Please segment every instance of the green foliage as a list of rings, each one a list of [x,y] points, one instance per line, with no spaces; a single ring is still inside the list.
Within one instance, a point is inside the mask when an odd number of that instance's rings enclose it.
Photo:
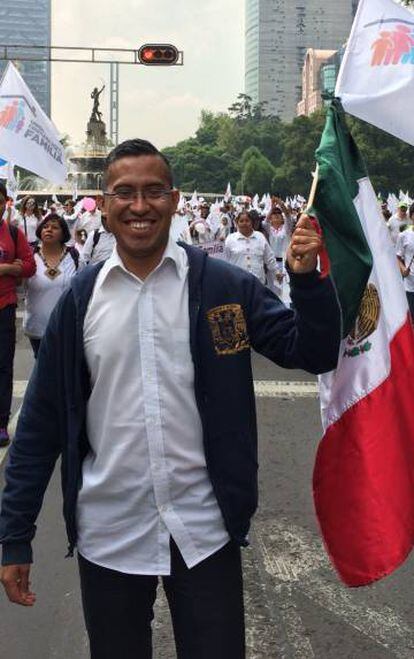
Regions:
[[[254,105],[251,98],[241,93],[227,113],[214,113],[203,109],[195,136],[164,150],[172,165],[176,185],[189,193],[194,189],[204,192],[224,193],[228,180],[239,193],[258,193],[273,192],[283,196],[290,194],[301,194],[306,197],[311,183],[311,172],[315,167],[314,157],[324,126],[325,114],[323,110],[315,113],[310,117],[297,117],[290,123],[283,123],[278,117],[266,115],[264,105]],[[412,166],[414,159],[414,148],[368,124],[348,116],[350,129],[365,159],[372,182],[378,191],[385,195],[392,191],[413,189]]]
[[[241,181],[241,192],[252,196],[256,193],[263,195],[271,189],[272,181],[275,173],[275,169],[269,160],[254,147],[245,153],[243,157],[244,163]],[[245,158],[250,150],[250,155]]]

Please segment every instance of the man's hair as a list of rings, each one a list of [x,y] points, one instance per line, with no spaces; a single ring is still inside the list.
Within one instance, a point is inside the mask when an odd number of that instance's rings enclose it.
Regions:
[[[6,186],[4,183],[0,182],[0,195],[2,195],[3,196],[6,201],[8,197],[8,195]]]
[[[107,186],[108,172],[111,165],[118,160],[126,157],[155,156],[161,158],[165,164],[167,169],[169,182],[172,188],[173,184],[173,179],[171,167],[169,161],[163,153],[158,150],[155,146],[148,141],[136,138],[125,141],[113,148],[106,158],[104,165],[102,183],[104,191]]]

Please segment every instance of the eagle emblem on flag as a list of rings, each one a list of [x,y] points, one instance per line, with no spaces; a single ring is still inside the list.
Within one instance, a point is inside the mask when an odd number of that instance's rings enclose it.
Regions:
[[[381,312],[381,305],[378,291],[374,285],[370,283],[365,290],[361,303],[359,314],[355,322],[355,324],[348,337],[347,343],[350,348],[345,351],[345,355],[349,357],[354,357],[369,351],[373,347],[367,339],[374,333],[378,326]]]

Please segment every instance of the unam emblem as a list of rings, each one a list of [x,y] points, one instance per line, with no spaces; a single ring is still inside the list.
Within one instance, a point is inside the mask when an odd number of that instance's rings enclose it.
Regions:
[[[354,326],[347,339],[347,347],[345,350],[345,356],[352,357],[358,356],[371,350],[372,345],[368,339],[375,331],[378,327],[381,311],[381,305],[379,295],[376,287],[372,284],[368,284],[363,296],[358,316]]]
[[[250,344],[247,332],[246,323],[242,307],[237,304],[228,304],[211,309],[207,312],[207,316],[212,334],[215,350],[218,355],[232,355],[250,348]]]

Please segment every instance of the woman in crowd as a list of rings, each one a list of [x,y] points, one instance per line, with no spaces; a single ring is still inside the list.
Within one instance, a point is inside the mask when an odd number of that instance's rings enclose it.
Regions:
[[[24,233],[29,244],[34,248],[37,243],[36,230],[42,218],[41,216],[41,212],[36,201],[33,197],[28,196],[22,200],[19,212],[16,216],[14,222],[18,228],[20,228]]]
[[[277,273],[274,281],[270,286],[273,291],[286,303],[290,302],[288,277],[284,265],[286,254],[290,241],[291,235],[287,228],[285,219],[280,207],[274,207],[267,217],[268,235],[269,243],[277,264]]]
[[[65,220],[56,214],[50,214],[37,226],[36,235],[39,243],[34,252],[35,261],[37,268],[36,273],[26,284],[26,294],[23,327],[25,333],[29,338],[35,357],[37,356],[41,340],[46,328],[51,313],[63,291],[68,287],[70,280],[77,272],[79,260],[78,252],[72,247],[68,247],[64,244],[70,239],[70,233]]]
[[[237,231],[229,235],[226,239],[224,249],[225,258],[231,263],[240,267],[256,276],[264,285],[266,282],[266,275],[265,266],[271,281],[275,279],[277,272],[277,264],[268,242],[263,233],[253,230],[253,220],[250,212],[242,211],[239,215],[236,220]]]

